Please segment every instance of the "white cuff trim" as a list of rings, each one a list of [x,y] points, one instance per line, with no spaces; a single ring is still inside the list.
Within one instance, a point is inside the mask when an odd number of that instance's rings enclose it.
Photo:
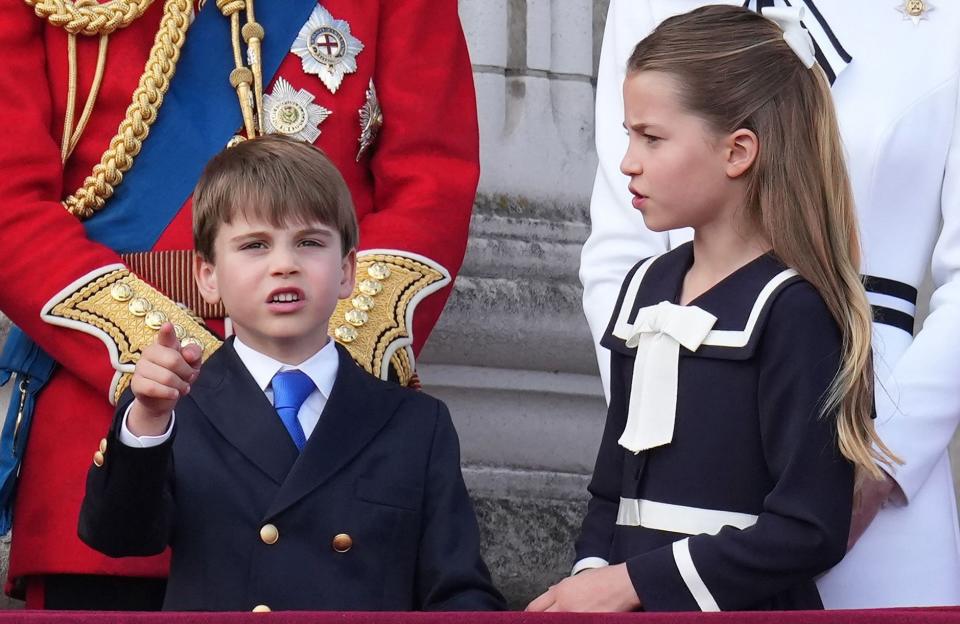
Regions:
[[[689,538],[685,538],[673,543],[673,555],[679,571],[688,589],[693,596],[701,610],[705,612],[711,611],[715,612],[720,611],[719,606],[701,578],[694,564],[689,548]]]

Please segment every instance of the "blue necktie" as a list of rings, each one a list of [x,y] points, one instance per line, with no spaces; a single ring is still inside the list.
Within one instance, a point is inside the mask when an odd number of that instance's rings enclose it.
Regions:
[[[298,450],[302,451],[306,442],[306,437],[297,416],[301,406],[306,399],[316,388],[311,378],[299,370],[290,370],[277,373],[273,378],[272,385],[274,396],[274,406]]]

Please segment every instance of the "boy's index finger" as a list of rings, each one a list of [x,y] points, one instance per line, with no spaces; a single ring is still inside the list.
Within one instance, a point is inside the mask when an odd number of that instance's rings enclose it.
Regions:
[[[180,351],[180,342],[176,336],[172,323],[165,321],[158,331],[156,342],[161,346]]]
[[[201,348],[195,344],[188,344],[181,349],[181,354],[186,362],[195,369],[199,369],[202,362],[202,357],[203,353]]]

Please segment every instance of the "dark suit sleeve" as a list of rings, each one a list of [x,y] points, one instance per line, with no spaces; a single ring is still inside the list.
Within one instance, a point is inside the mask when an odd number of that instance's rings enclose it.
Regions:
[[[575,547],[577,561],[592,557],[610,561],[610,548],[619,507],[619,500],[623,475],[624,449],[617,444],[626,424],[626,390],[624,386],[624,367],[629,367],[633,360],[616,351],[611,351],[611,399],[607,414],[606,422],[593,474],[588,490],[591,496]]]
[[[480,555],[479,532],[474,510],[462,477],[458,438],[445,405],[437,400],[437,415],[427,472],[423,514],[417,570],[416,589],[420,609],[435,611],[481,611],[506,609],[503,597],[493,586],[487,568]]]
[[[634,265],[624,278],[608,326],[601,339],[601,346],[610,349],[610,399],[602,438],[588,492],[591,496],[578,538],[575,543],[576,562],[589,558],[599,558],[609,562],[615,524],[619,508],[619,500],[624,474],[624,449],[618,445],[618,441],[626,425],[627,415],[628,389],[625,380],[632,374],[634,358],[623,353],[623,341],[612,335],[623,306],[635,307],[635,300],[625,301],[627,292],[636,273],[650,258],[645,258]],[[630,354],[636,351],[626,350]]]
[[[170,438],[161,445],[148,448],[135,448],[124,445],[118,437],[123,416],[133,399],[128,390],[116,412],[113,424],[107,438],[107,448],[102,466],[92,465],[88,472],[85,495],[80,511],[78,533],[81,540],[89,546],[111,557],[155,555],[162,552],[169,542],[174,512],[172,489],[172,449],[176,426]]]
[[[852,505],[853,466],[842,457],[837,446],[835,412],[821,417],[822,402],[839,367],[841,342],[839,331],[821,298],[808,283],[799,283],[787,288],[776,300],[758,352],[758,384],[759,424],[768,471],[775,484],[765,499],[756,524],[743,530],[727,526],[715,535],[697,535],[627,560],[628,570],[646,610],[745,610],[822,572],[839,562],[845,553]]]

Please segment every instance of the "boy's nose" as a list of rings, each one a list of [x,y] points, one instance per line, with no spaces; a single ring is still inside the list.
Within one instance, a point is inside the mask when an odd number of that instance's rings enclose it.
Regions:
[[[271,258],[271,271],[273,274],[284,275],[298,272],[299,268],[295,253],[291,250],[280,248],[276,248]]]

